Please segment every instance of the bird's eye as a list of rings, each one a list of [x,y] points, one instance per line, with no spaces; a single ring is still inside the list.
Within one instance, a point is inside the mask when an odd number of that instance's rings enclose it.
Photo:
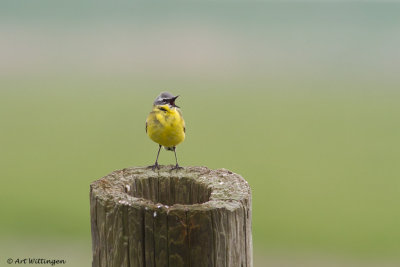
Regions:
[[[159,109],[163,111],[167,111],[168,110],[163,107],[159,107]]]

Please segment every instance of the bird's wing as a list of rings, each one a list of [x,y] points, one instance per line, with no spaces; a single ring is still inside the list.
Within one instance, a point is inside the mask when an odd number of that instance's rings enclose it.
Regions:
[[[181,118],[183,126],[183,131],[186,132],[185,121],[184,121],[182,113],[180,109],[178,108],[177,110]]]
[[[146,134],[147,132],[147,120],[146,123],[145,128]]]

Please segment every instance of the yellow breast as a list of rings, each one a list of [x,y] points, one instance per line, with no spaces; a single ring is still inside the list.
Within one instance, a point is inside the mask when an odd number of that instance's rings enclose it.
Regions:
[[[154,106],[152,111],[149,115],[146,121],[146,131],[148,136],[155,142],[165,147],[173,147],[184,141],[185,137],[185,124],[181,113],[179,109],[174,107],[169,107],[169,105],[164,105],[160,106]]]

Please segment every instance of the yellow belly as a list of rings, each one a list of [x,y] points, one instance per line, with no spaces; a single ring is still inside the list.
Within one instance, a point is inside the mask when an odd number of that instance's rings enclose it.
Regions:
[[[147,133],[150,138],[155,142],[165,147],[173,147],[184,141],[185,137],[184,126],[184,121],[178,112],[170,112],[166,113],[161,111],[162,112],[151,112],[147,119]]]

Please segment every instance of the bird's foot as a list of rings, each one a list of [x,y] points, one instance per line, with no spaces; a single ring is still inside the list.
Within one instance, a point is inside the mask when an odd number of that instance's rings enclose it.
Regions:
[[[172,170],[176,170],[183,169],[183,167],[182,167],[177,164],[175,166],[170,169]]]
[[[160,168],[160,166],[157,162],[153,165],[151,165],[146,168],[150,168],[154,171],[157,167],[158,171]]]

